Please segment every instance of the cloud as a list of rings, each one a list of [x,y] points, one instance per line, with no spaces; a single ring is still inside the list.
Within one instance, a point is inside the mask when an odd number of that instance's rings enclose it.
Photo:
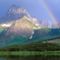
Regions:
[[[10,27],[12,25],[10,24],[1,24],[2,27]]]

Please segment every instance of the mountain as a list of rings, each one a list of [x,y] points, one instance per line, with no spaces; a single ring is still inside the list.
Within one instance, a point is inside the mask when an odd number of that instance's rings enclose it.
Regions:
[[[28,36],[29,38],[32,34],[32,30],[33,32],[34,28],[38,29],[38,27],[30,21],[29,22],[29,18],[27,16],[23,16],[22,18],[15,21],[13,21],[12,25],[10,27],[7,32],[7,34],[12,33],[22,36],[27,37]]]
[[[5,23],[0,24],[1,28],[0,30],[2,31],[0,34],[0,40],[1,38],[0,42],[1,40],[0,44],[2,45],[1,47],[8,45],[7,46],[11,44],[23,44],[27,43],[29,39],[32,39],[32,35],[34,34],[34,30],[39,29],[41,29],[39,27],[41,26],[36,26],[36,24],[34,24],[30,18],[26,16],[23,16],[23,17],[14,21],[12,21]],[[4,31],[1,30],[2,28],[3,30]],[[4,38],[3,39],[3,37],[4,37]],[[3,44],[1,44],[1,43],[2,43]]]
[[[8,21],[0,24],[0,47],[4,47],[17,44],[23,45],[36,42],[44,41],[47,40],[45,41],[49,40],[60,37],[60,29],[57,29],[49,28],[49,24],[48,23],[46,27],[40,24],[37,18],[33,17],[29,16],[31,15],[26,11],[26,9],[21,8],[14,5],[12,6],[8,9],[7,15],[6,15],[4,19],[3,17],[4,21],[3,19],[4,22],[7,18]]]

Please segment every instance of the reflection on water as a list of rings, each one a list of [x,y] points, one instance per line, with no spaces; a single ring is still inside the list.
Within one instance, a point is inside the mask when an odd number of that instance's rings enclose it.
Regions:
[[[0,60],[60,60],[60,57],[58,56],[30,56],[26,57],[0,57]]]

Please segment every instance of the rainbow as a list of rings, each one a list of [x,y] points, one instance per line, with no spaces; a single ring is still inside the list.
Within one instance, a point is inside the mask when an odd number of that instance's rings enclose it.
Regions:
[[[46,9],[51,19],[50,23],[51,21],[50,25],[54,27],[52,28],[59,28],[58,23],[58,22],[52,12],[48,7],[48,6],[44,0],[42,0],[44,8]]]

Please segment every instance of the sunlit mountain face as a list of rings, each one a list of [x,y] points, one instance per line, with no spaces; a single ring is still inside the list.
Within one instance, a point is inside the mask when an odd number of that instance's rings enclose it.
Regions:
[[[0,25],[0,39],[1,43],[0,41],[1,46],[0,47],[5,47],[11,45],[20,44],[21,45],[28,44],[34,42],[38,42],[52,39],[60,37],[60,29],[58,25],[58,21],[56,24],[56,21],[49,22],[51,21],[47,20],[40,22],[37,18],[30,15],[30,14],[26,9],[18,7],[19,6],[13,5],[8,9],[8,11],[5,17],[1,18],[0,19],[6,22],[1,22]]]

